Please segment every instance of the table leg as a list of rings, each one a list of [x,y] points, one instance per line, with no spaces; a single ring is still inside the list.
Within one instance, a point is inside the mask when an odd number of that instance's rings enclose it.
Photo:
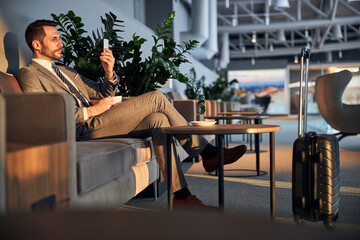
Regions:
[[[258,124],[263,124],[262,121],[262,119],[258,119]],[[262,134],[260,134],[260,138],[259,141],[262,142]]]
[[[218,140],[219,158],[219,174],[218,178],[219,186],[219,208],[222,210],[224,210],[224,153],[223,149],[224,143],[224,135],[222,134],[218,134]]]
[[[250,151],[253,151],[252,138],[252,134],[248,134],[250,139]],[[250,125],[252,124],[251,121],[252,120],[247,120]]]
[[[167,143],[166,148],[167,152],[166,159],[167,174],[168,196],[168,210],[171,211],[173,210],[173,193],[172,195],[173,190],[172,185],[172,163],[171,159],[172,147],[172,134],[167,134]]]
[[[250,151],[253,151],[252,139],[252,135],[250,133],[249,139],[250,137]]]
[[[276,214],[275,207],[275,146],[274,148],[275,142],[275,134],[274,132],[270,132],[270,203],[271,219],[275,219],[275,212]]]
[[[256,161],[256,168],[257,174],[259,177],[260,173],[260,153],[259,138],[259,134],[255,134],[255,145]]]
[[[228,135],[228,134],[224,136],[225,140],[225,144],[226,148],[230,148],[229,147],[230,138],[228,138],[232,135]],[[225,123],[227,124],[231,124],[231,121],[230,123],[231,120],[226,120]]]
[[[243,138],[243,140],[244,142],[247,134],[242,134]],[[241,125],[242,124],[245,124],[245,121],[244,120],[240,120]]]
[[[220,147],[219,149],[219,143],[218,136],[219,135],[215,134],[215,147],[217,147],[219,151]],[[219,176],[219,169],[216,169],[215,172],[215,176]]]
[[[257,174],[259,177],[260,173],[260,143],[259,145],[260,141],[259,134],[255,134],[255,145],[256,161],[256,168]],[[255,124],[259,124],[259,120],[257,119],[255,119],[254,122]]]

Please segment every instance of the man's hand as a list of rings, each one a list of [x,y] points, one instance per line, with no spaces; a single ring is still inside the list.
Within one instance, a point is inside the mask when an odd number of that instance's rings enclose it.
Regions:
[[[113,97],[107,97],[100,100],[94,105],[86,108],[88,115],[89,118],[92,117],[99,115],[105,112],[111,108],[113,106],[114,102]]]
[[[106,48],[101,54],[100,59],[102,61],[102,65],[105,72],[105,76],[109,79],[112,79],[114,75],[114,69],[113,71],[115,60],[115,58],[114,58],[111,50]]]

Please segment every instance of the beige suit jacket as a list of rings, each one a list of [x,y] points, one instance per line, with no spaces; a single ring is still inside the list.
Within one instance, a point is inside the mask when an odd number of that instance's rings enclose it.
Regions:
[[[28,66],[20,69],[18,75],[18,80],[21,87],[24,92],[63,92],[73,95],[67,87],[57,79],[55,75],[39,64],[32,61]],[[114,96],[119,77],[117,75],[115,81],[110,81],[106,78],[103,83],[97,83],[78,74],[74,69],[61,66],[57,67],[70,78],[76,86],[81,94],[89,101],[101,99],[108,96]],[[79,105],[78,101],[75,101],[76,114],[75,117],[77,126],[84,126],[89,120],[85,121],[83,107]]]

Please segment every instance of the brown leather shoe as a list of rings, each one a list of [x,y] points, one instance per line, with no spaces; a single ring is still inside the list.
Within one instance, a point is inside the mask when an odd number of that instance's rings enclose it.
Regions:
[[[224,165],[233,163],[242,157],[245,153],[247,149],[246,145],[240,145],[238,146],[233,148],[229,148],[229,149],[224,148]],[[206,171],[207,172],[211,172],[217,170],[219,167],[219,154],[216,155],[216,156],[210,159],[203,159],[203,166]]]
[[[208,206],[203,204],[201,200],[200,200],[194,195],[190,195],[184,199],[175,199],[174,197],[173,201],[174,209],[181,209],[179,208],[186,209],[186,208],[189,209],[189,208],[196,209],[210,209],[214,210],[215,209],[219,209],[216,207]]]

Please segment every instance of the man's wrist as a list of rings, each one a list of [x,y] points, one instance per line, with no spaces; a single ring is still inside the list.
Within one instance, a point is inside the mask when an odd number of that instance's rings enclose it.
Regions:
[[[109,74],[105,73],[105,77],[110,80],[114,80],[115,76],[115,74],[113,70],[111,74]]]
[[[97,108],[94,104],[94,106],[86,107],[88,118],[89,118],[93,117],[97,115]]]

